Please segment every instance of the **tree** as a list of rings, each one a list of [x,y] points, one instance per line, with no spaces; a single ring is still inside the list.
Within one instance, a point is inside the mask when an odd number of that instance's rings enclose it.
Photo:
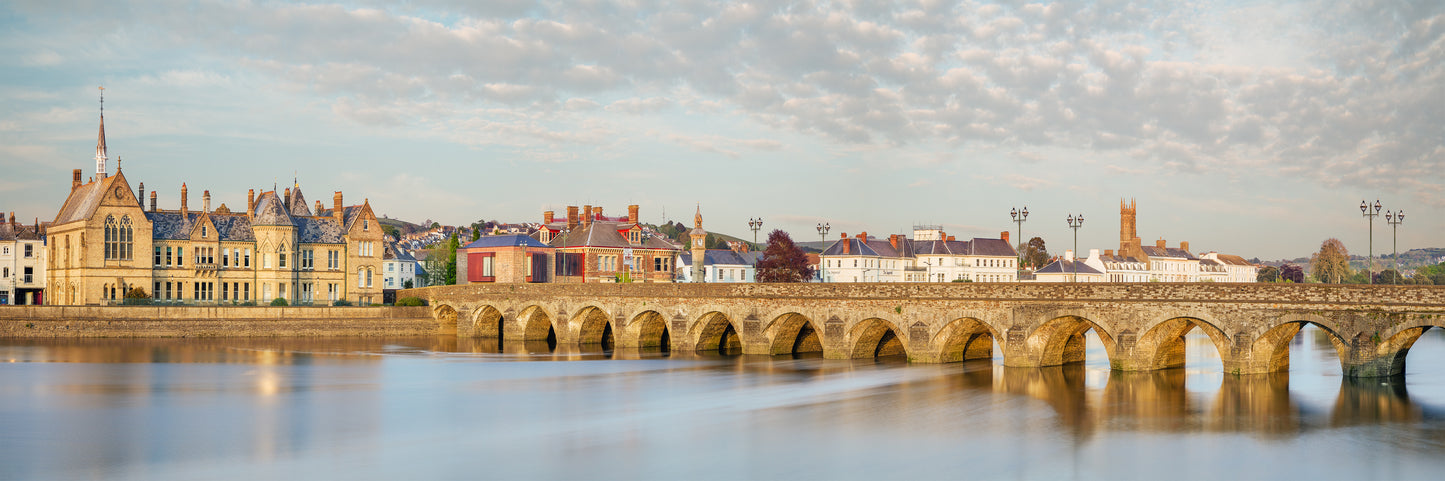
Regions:
[[[1386,269],[1374,275],[1373,282],[1375,284],[1387,285],[1396,284],[1406,284],[1410,281],[1402,277],[1398,272],[1393,269]]]
[[[1283,282],[1303,283],[1305,278],[1304,272],[1302,267],[1292,264],[1286,264],[1280,268],[1280,273]]]
[[[1040,237],[1033,237],[1028,242],[1023,251],[1023,262],[1034,269],[1037,269],[1047,265],[1051,257],[1046,248],[1044,240]]]
[[[414,281],[410,279],[407,280],[403,282],[403,289],[412,289],[414,286]]]
[[[807,254],[796,245],[788,234],[781,230],[774,230],[768,235],[767,247],[755,265],[757,282],[806,282],[812,279],[814,270],[809,264]]]
[[[1322,243],[1320,250],[1311,257],[1311,274],[1321,283],[1343,283],[1351,278],[1351,270],[1349,266],[1349,254],[1342,242],[1335,238],[1329,238]]]
[[[1417,269],[1415,277],[1427,279],[1434,285],[1445,285],[1445,262],[1430,266],[1424,266]]]
[[[445,285],[455,285],[457,277],[457,251],[459,247],[459,239],[455,231],[450,238],[446,247],[445,255],[447,259],[447,263],[445,266]]]
[[[1264,283],[1271,283],[1281,281],[1280,274],[1280,269],[1273,266],[1265,266],[1258,271],[1257,278],[1257,282]]]

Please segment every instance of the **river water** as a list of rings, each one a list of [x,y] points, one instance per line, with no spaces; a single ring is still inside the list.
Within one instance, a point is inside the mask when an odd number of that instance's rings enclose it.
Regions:
[[[145,479],[149,480],[370,479],[1434,479],[1445,477],[1445,334],[1428,331],[1410,352],[1404,379],[1347,381],[1323,332],[1308,327],[1293,340],[1289,374],[1261,376],[1223,376],[1213,347],[1197,330],[1188,337],[1188,367],[1157,373],[1114,373],[1093,335],[1087,361],[1080,365],[1039,369],[1005,368],[985,360],[942,365],[914,364],[895,359],[848,361],[789,357],[552,351],[544,344],[498,348],[494,342],[433,338],[413,339],[0,340],[0,479]]]

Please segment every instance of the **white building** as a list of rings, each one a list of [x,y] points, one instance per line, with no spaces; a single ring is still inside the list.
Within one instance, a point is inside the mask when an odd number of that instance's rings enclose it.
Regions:
[[[916,229],[912,240],[900,235],[890,235],[887,241],[865,237],[866,233],[854,238],[843,237],[831,245],[819,256],[824,282],[1012,282],[1017,280],[1017,252],[1010,244],[1006,233],[999,239],[975,238],[969,241],[957,241],[936,227],[921,226]]]
[[[1258,267],[1240,256],[1223,254],[1211,251],[1200,256],[1202,261],[1206,260],[1215,262],[1222,266],[1225,275],[1218,282],[1246,283],[1258,282]]]
[[[1094,269],[1105,273],[1107,282],[1149,282],[1152,277],[1147,262],[1136,258],[1116,255],[1112,250],[1105,250],[1101,256],[1097,249],[1091,249],[1089,257],[1084,262]]]
[[[9,222],[0,221],[0,305],[25,304],[45,304],[44,287],[46,283],[46,240],[40,225],[29,226],[17,224],[12,213]]]
[[[382,285],[384,290],[404,289],[408,288],[407,283],[411,282],[411,287],[425,287],[425,277],[418,277],[419,267],[418,261],[404,249],[399,249],[395,243],[386,243],[384,248],[382,272],[383,281]]]
[[[1036,282],[1107,282],[1107,277],[1106,273],[1085,261],[1075,259],[1073,250],[1067,250],[1064,255],[1034,272]],[[1091,251],[1091,260],[1096,260],[1097,251]]]
[[[752,252],[740,253],[729,250],[714,249],[705,251],[703,264],[704,276],[702,282],[711,283],[748,283],[756,281],[756,275],[755,264],[761,256],[762,252]],[[685,267],[677,269],[678,282],[694,282],[691,252],[684,251],[678,254],[675,265]]]
[[[1142,248],[1149,265],[1150,281],[1161,282],[1198,282],[1200,278],[1200,260],[1188,251],[1188,243],[1182,243],[1180,248],[1167,248],[1164,240],[1157,241],[1156,246],[1143,246]]]

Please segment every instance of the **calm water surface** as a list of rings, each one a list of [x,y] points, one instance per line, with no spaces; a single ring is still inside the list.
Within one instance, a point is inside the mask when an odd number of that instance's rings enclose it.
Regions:
[[[1205,336],[1191,333],[1187,368],[1156,373],[1114,374],[1096,340],[1084,365],[1039,369],[1008,369],[987,361],[942,365],[911,365],[899,360],[840,361],[810,358],[556,351],[541,345],[510,345],[450,339],[0,340],[0,479],[945,479],[1445,479],[1445,334],[1431,329],[1410,351],[1405,379],[1352,381],[1343,379],[1333,350],[1322,332],[1309,327],[1293,340],[1289,375],[1222,376],[1217,355]]]

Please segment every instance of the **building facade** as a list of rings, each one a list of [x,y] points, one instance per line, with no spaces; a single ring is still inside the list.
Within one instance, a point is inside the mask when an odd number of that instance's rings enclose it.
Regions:
[[[483,236],[459,249],[457,255],[458,284],[481,283],[535,283],[550,282],[552,278],[550,266],[557,249],[524,234],[503,235]]]
[[[913,240],[901,235],[890,235],[887,241],[868,237],[866,232],[854,238],[843,237],[826,248],[820,257],[820,266],[824,282],[1013,282],[1017,280],[1017,251],[1010,245],[1008,234],[1004,232],[999,239],[976,238],[966,241],[959,241],[938,229],[916,228]]]
[[[555,249],[549,282],[616,282],[620,280],[635,282],[674,282],[677,247],[661,238],[647,235],[639,222],[639,207],[631,204],[627,217],[604,217],[602,208],[586,205],[580,213],[576,206],[569,206],[565,221],[558,221],[551,210],[543,212],[543,223],[536,234],[536,239]]]
[[[46,260],[47,256],[45,227],[38,222],[30,226],[18,224],[12,211],[8,223],[0,218],[0,305],[35,305],[47,303],[45,296],[47,265]]]
[[[120,303],[128,291],[140,287],[154,302],[195,304],[268,303],[281,298],[290,304],[331,303],[340,300],[363,304],[381,303],[382,231],[368,202],[344,207],[341,191],[334,194],[332,210],[324,210],[319,202],[310,210],[298,184],[280,193],[273,189],[256,195],[254,189],[248,193],[245,212],[233,212],[224,204],[213,210],[209,191],[203,192],[201,210],[190,210],[187,185],[181,186],[178,210],[158,209],[156,192],[150,192],[149,209],[140,203],[146,194],[143,183],[134,191],[122,171],[107,175],[104,129],[102,116],[95,177],[82,182],[80,169],[73,171],[71,192],[50,226],[47,258],[49,299],[57,304],[84,305]]]
[[[759,252],[738,252],[731,250],[711,249],[705,251],[702,267],[703,275],[700,280],[693,275],[693,252],[684,252],[679,254],[676,265],[689,267],[678,270],[678,282],[737,283],[745,283],[756,282],[756,263],[763,253]]]

